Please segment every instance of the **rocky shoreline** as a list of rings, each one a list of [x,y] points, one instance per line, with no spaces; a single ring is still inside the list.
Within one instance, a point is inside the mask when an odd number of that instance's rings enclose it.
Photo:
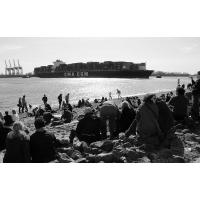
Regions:
[[[78,121],[78,117],[83,114],[84,107],[81,108],[74,108],[73,112],[74,114],[74,118],[72,122],[64,124],[57,125],[52,123],[46,126],[47,131],[52,132],[60,142],[62,145],[62,147],[57,148],[58,158],[51,162],[60,163],[105,163],[133,163],[131,162],[140,163],[181,163],[200,162],[200,124],[195,124],[195,126],[189,127],[179,124],[174,127],[174,133],[170,141],[170,147],[155,151],[147,152],[143,146],[137,146],[135,142],[135,136],[132,135],[126,138],[124,133],[120,133],[118,138],[111,140],[106,140],[95,142],[89,145],[89,147],[86,143],[78,141],[75,137],[73,145],[69,143],[69,139],[70,131],[76,128]],[[21,120],[28,128],[30,132],[30,136],[35,130],[34,125],[34,117],[27,117],[25,114],[20,116]],[[0,161],[2,163],[5,150],[0,152]],[[122,101],[115,99],[115,103],[119,105]],[[94,108],[98,106],[98,104],[92,104]]]

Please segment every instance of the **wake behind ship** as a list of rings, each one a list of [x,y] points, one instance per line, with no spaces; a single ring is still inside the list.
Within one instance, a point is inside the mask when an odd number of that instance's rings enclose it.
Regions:
[[[146,63],[142,63],[122,62],[118,62],[106,61],[102,63],[98,62],[76,63],[68,64],[60,60],[56,60],[53,64],[54,65],[43,66],[35,68],[34,69],[34,74],[36,77],[45,78],[62,78],[66,77],[71,78],[85,77],[90,78],[148,78],[152,74],[153,70],[146,70]]]

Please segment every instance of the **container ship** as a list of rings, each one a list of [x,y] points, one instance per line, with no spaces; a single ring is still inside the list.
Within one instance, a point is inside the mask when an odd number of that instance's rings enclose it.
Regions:
[[[106,61],[101,63],[99,62],[76,63],[67,64],[64,62],[60,60],[56,60],[53,64],[54,65],[43,66],[34,68],[34,76],[42,78],[75,78],[81,77],[94,78],[148,78],[152,74],[153,70],[146,70],[146,63],[141,63],[123,62],[118,62]]]

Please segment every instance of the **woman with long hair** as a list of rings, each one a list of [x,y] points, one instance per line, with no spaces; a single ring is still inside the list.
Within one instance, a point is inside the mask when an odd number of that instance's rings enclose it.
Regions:
[[[29,145],[30,137],[28,136],[24,130],[24,124],[21,122],[18,121],[14,123],[12,131],[8,133],[6,140],[6,152],[4,157],[3,162],[8,163],[21,163],[30,162],[30,154]]]

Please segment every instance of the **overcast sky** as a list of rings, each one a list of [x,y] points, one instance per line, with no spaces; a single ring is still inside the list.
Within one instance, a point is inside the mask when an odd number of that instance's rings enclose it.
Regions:
[[[61,59],[67,63],[77,62],[100,61],[107,61],[105,60],[116,61],[145,62],[147,63],[147,69],[152,69],[156,71],[177,72],[188,72],[192,74],[200,70],[200,38],[194,37],[178,38],[159,38],[155,37],[149,38],[27,38],[11,38],[6,38],[0,37],[0,73],[4,72],[5,65],[4,62],[10,59],[13,63],[13,59],[19,59],[22,66],[23,66],[24,72],[32,72],[34,68],[43,65],[48,65],[57,59]]]

